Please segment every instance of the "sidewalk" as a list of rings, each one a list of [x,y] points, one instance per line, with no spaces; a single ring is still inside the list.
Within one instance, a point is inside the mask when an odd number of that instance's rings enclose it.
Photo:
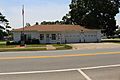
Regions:
[[[68,44],[73,47],[73,50],[80,50],[93,49],[100,49],[113,48],[120,48],[120,44],[112,43],[80,43],[76,44]]]

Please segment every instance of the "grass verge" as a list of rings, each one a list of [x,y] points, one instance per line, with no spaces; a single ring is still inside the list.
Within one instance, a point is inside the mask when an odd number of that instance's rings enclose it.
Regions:
[[[0,52],[4,52],[15,51],[40,51],[47,50],[47,49],[46,45],[49,45],[47,44],[34,44],[26,45],[26,47],[24,48],[20,48],[19,45],[6,45],[6,43],[4,42],[0,42]],[[54,50],[63,50],[72,49],[72,47],[68,45],[65,44],[48,44],[54,46],[56,49]]]
[[[15,51],[39,51],[48,50],[45,48],[5,48],[1,49],[0,47],[0,52],[4,52]]]
[[[120,45],[120,39],[104,39],[103,38],[102,43],[119,43]]]
[[[68,45],[62,45],[64,46],[60,46],[55,49],[57,50],[63,50],[72,49],[72,47]]]

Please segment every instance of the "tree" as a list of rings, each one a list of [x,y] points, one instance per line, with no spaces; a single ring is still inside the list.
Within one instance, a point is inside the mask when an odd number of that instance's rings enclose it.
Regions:
[[[3,37],[8,35],[9,34],[9,30],[11,27],[9,25],[9,21],[5,18],[6,17],[1,14],[3,13],[0,13],[0,40],[4,38]]]
[[[35,25],[39,25],[38,21],[37,23],[36,21]]]
[[[117,31],[116,29],[116,34],[119,35],[120,35],[120,27],[118,26],[119,27]]]
[[[26,23],[26,26],[24,27],[28,27],[31,26],[30,23]]]
[[[60,21],[56,20],[58,21],[45,21],[41,22],[41,25],[51,25],[60,24],[64,24],[64,21]]]
[[[117,13],[119,13],[120,4],[120,0],[72,0],[72,3],[71,1],[70,7],[71,11],[69,12],[72,23],[76,24],[77,25],[87,26],[85,27],[89,28],[100,29],[105,30],[103,31],[107,34],[105,35],[113,35],[115,30],[116,30],[117,26],[116,27],[116,22],[115,17]]]
[[[64,24],[72,24],[71,18],[70,14],[66,14],[65,17],[64,15],[62,19]]]

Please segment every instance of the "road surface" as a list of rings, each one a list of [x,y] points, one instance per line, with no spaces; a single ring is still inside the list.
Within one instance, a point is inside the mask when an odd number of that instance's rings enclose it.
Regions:
[[[120,80],[120,48],[116,48],[112,49],[105,49],[87,50],[76,50],[50,51],[38,51],[16,52],[1,52],[0,55],[0,80]]]

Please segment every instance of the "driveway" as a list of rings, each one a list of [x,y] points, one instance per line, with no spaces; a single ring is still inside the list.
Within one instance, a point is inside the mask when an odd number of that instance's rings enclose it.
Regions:
[[[94,49],[101,49],[114,48],[120,48],[120,44],[114,43],[79,43],[75,44],[68,44],[73,47],[73,50],[81,50]]]

